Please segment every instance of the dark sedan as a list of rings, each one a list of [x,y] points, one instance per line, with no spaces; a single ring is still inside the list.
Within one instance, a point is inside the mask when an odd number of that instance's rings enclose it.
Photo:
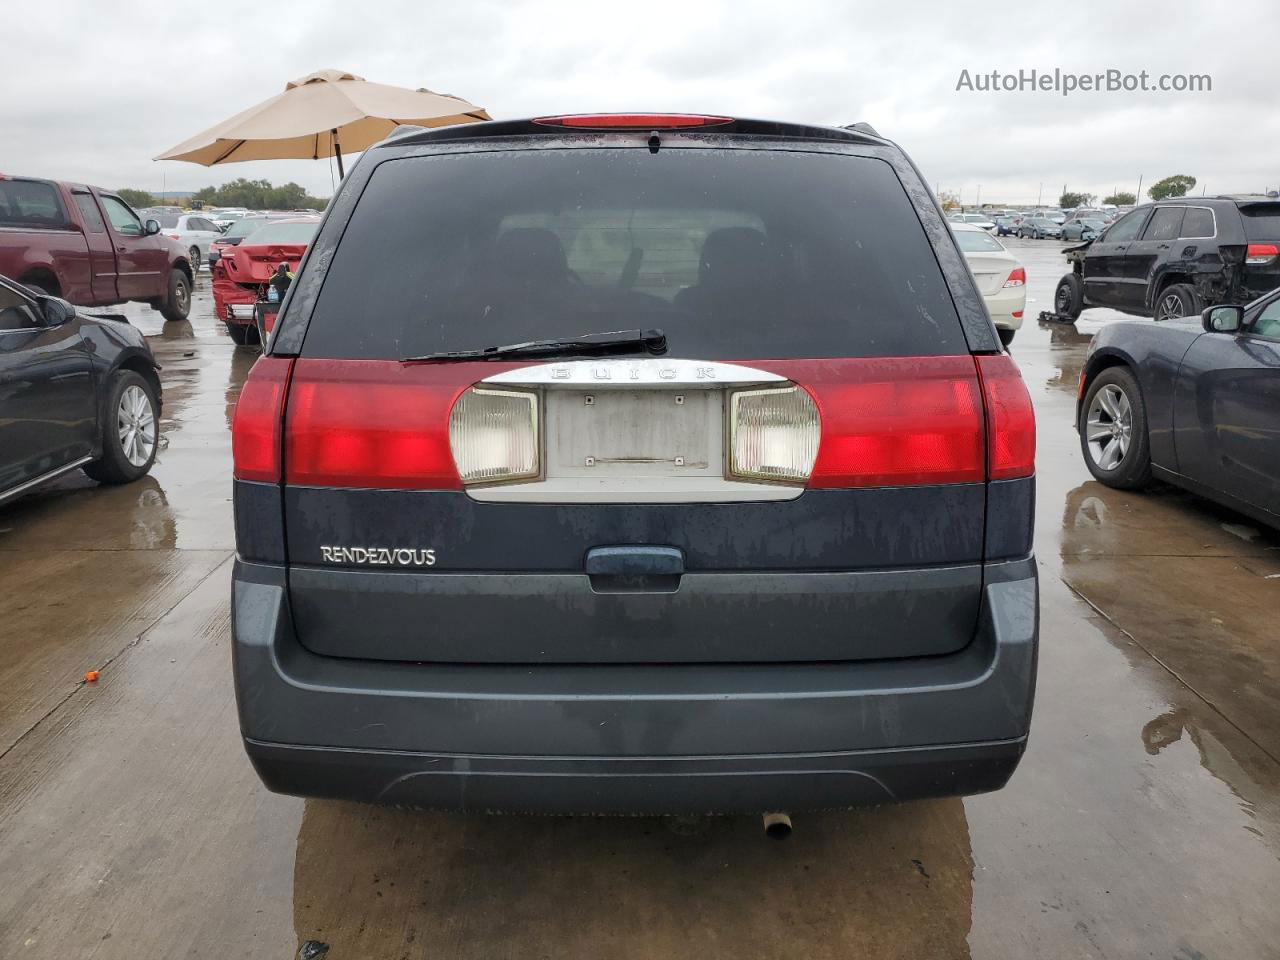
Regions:
[[[1109,325],[1096,335],[1082,375],[1077,412],[1077,427],[1086,464],[1094,477],[1113,488],[1141,488],[1155,478],[1180,486],[1280,528],[1280,294],[1278,290],[1246,306],[1224,305],[1207,308],[1200,317],[1167,320],[1161,323],[1125,322]]]
[[[157,453],[161,395],[158,366],[143,335],[125,320],[81,315],[66,301],[38,293],[0,276],[0,503],[78,467],[102,483],[128,483],[148,473]]]

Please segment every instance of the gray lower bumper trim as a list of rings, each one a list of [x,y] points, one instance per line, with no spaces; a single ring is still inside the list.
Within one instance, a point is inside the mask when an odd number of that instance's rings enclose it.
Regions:
[[[431,809],[518,813],[597,814],[755,813],[853,807],[926,797],[975,794],[1001,788],[1015,769],[1026,742],[1019,740],[903,750],[784,756],[628,758],[526,758],[443,755],[301,747],[247,740],[245,748],[266,786],[279,793],[352,799]]]

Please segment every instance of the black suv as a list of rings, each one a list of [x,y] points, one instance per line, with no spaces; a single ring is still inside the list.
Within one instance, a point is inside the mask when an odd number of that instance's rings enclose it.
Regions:
[[[404,128],[364,154],[329,209],[238,402],[233,431],[237,560],[233,587],[234,667],[244,744],[263,781],[274,791],[456,809],[598,813],[783,811],[995,790],[1008,780],[1026,744],[1035,676],[1039,606],[1032,541],[1034,425],[1029,398],[930,190],[903,152],[867,128],[831,129],[713,117],[632,115],[557,117],[436,129]]]
[[[1257,196],[1174,199],[1138,207],[1112,224],[1096,240],[1064,250],[1073,270],[1060,281],[1055,294],[1055,314],[1072,321],[1087,307],[1108,307],[1158,320],[1199,314],[1206,306],[1248,303],[1280,285],[1280,199]]]

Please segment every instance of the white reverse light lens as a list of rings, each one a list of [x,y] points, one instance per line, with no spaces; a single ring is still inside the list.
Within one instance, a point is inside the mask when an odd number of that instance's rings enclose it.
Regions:
[[[467,485],[505,482],[535,478],[539,475],[538,430],[538,401],[535,393],[471,388],[460,397],[450,416],[449,433],[451,448],[462,482]]]
[[[820,437],[820,420],[815,404],[806,391],[796,385],[790,387],[740,391],[731,394],[729,422],[730,430],[731,474],[741,479],[802,483],[810,477],[816,458]]]

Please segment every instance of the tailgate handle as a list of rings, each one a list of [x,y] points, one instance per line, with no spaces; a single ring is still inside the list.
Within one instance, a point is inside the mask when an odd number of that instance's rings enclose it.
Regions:
[[[592,589],[596,592],[676,592],[684,569],[683,550],[668,546],[623,545],[595,547],[586,553],[585,570],[591,580]]]

